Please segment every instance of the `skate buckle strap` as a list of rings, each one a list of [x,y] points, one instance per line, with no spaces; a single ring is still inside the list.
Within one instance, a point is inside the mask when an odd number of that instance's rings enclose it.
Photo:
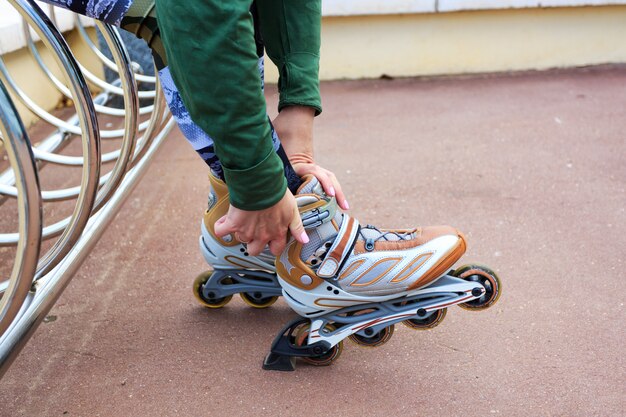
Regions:
[[[317,271],[317,276],[324,278],[331,278],[335,277],[349,254],[353,248],[358,236],[359,224],[357,220],[344,213],[343,221],[336,238],[333,244],[330,248],[325,258],[320,265]]]
[[[321,201],[327,201],[312,209],[300,213],[304,229],[311,229],[316,228],[323,224],[328,222],[334,218],[336,213],[337,205],[335,198],[334,197],[328,200],[319,200]]]

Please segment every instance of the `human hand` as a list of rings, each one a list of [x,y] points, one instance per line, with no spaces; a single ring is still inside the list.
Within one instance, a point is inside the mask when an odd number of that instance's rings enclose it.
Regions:
[[[345,210],[349,210],[349,205],[343,191],[341,186],[334,173],[316,164],[313,160],[311,156],[302,153],[298,153],[293,155],[288,155],[290,161],[297,175],[301,177],[308,174],[315,176],[320,182],[326,194],[335,197],[339,206]]]
[[[315,112],[313,108],[302,106],[290,106],[283,109],[273,121],[273,125],[288,157],[297,175],[301,177],[307,174],[314,175],[320,182],[324,190],[328,195],[336,197],[339,206],[345,210],[349,210],[349,205],[343,192],[341,186],[334,173],[317,165],[313,158],[313,123]]]
[[[277,256],[284,250],[287,242],[287,231],[291,232],[292,236],[299,242],[303,244],[308,243],[309,239],[304,229],[295,199],[291,192],[287,189],[282,199],[273,206],[263,210],[249,211],[239,209],[231,205],[226,215],[217,220],[214,226],[215,236],[222,237],[229,234],[233,234],[237,240],[243,243],[247,243],[247,250],[250,255],[256,256],[269,244],[270,251]]]

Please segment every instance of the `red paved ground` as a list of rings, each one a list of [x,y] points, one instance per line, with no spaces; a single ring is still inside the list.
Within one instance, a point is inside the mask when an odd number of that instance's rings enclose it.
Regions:
[[[362,349],[348,342],[340,360],[329,368],[300,367],[295,373],[268,373],[259,367],[275,333],[293,314],[282,301],[264,312],[251,309],[237,298],[221,311],[207,311],[196,304],[190,289],[193,278],[206,267],[196,247],[199,222],[207,199],[206,169],[177,132],[165,144],[152,167],[50,314],[55,320],[42,325],[0,384],[1,416],[208,416],[411,415],[444,416],[626,416],[624,341],[626,332],[622,274],[626,257],[626,73],[622,68],[484,78],[340,82],[323,84],[325,110],[316,127],[318,162],[338,173],[356,217],[367,223],[397,227],[425,224],[451,223],[467,233],[470,245],[465,261],[480,261],[497,269],[504,281],[504,295],[494,308],[477,314],[453,307],[441,327],[420,333],[399,325],[390,343],[378,349]]]

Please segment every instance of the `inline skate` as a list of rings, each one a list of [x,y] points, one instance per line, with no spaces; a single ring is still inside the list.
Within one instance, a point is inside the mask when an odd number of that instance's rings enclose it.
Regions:
[[[431,329],[441,323],[449,307],[455,305],[471,310],[486,309],[495,303],[500,295],[501,285],[498,276],[486,266],[468,265],[452,271],[451,267],[466,251],[466,242],[462,233],[449,226],[440,226],[403,230],[385,230],[370,226],[360,226],[358,221],[339,210],[334,199],[324,193],[316,178],[308,177],[296,197],[304,225],[310,240],[308,244],[303,245],[292,239],[276,261],[276,268],[283,295],[292,309],[302,316],[286,325],[273,342],[270,354],[266,357],[263,367],[269,370],[294,370],[297,357],[313,365],[329,365],[339,357],[343,348],[343,339],[348,338],[360,346],[375,347],[386,343],[393,334],[395,324],[401,322],[411,328],[421,330]]]
[[[201,225],[201,235],[199,239],[200,250],[208,264],[213,268],[199,275],[193,283],[193,292],[200,304],[208,308],[220,308],[224,306],[232,299],[233,295],[238,293],[243,300],[249,305],[256,308],[265,308],[271,306],[281,294],[281,288],[277,280],[275,270],[275,257],[267,249],[258,256],[249,256],[245,243],[239,242],[234,235],[228,235],[221,238],[217,237],[214,232],[214,225],[217,220],[227,213],[229,206],[228,190],[225,183],[213,175],[209,175],[211,190],[209,197],[208,208],[205,213]]]

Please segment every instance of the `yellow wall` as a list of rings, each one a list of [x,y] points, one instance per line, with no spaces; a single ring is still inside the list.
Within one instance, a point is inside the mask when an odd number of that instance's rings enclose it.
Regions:
[[[378,77],[383,74],[395,76],[406,76],[492,72],[579,66],[607,63],[626,62],[626,6],[588,7],[475,11],[448,13],[378,16],[328,17],[323,19],[320,78],[327,79]],[[266,70],[267,82],[275,82],[277,75],[274,67],[268,64]]]
[[[4,55],[3,59],[10,73],[15,81],[27,94],[33,100],[40,106],[48,110],[53,109],[59,104],[62,96],[47,79],[31,55],[27,47]],[[98,76],[103,77],[103,70],[102,66],[88,47],[82,40],[76,30],[64,34],[72,50],[79,61],[93,73]],[[14,101],[22,118],[23,123],[28,127],[38,119],[14,96]],[[36,42],[46,64],[58,78],[62,74],[41,42]],[[90,35],[95,37],[95,29],[88,28]]]

